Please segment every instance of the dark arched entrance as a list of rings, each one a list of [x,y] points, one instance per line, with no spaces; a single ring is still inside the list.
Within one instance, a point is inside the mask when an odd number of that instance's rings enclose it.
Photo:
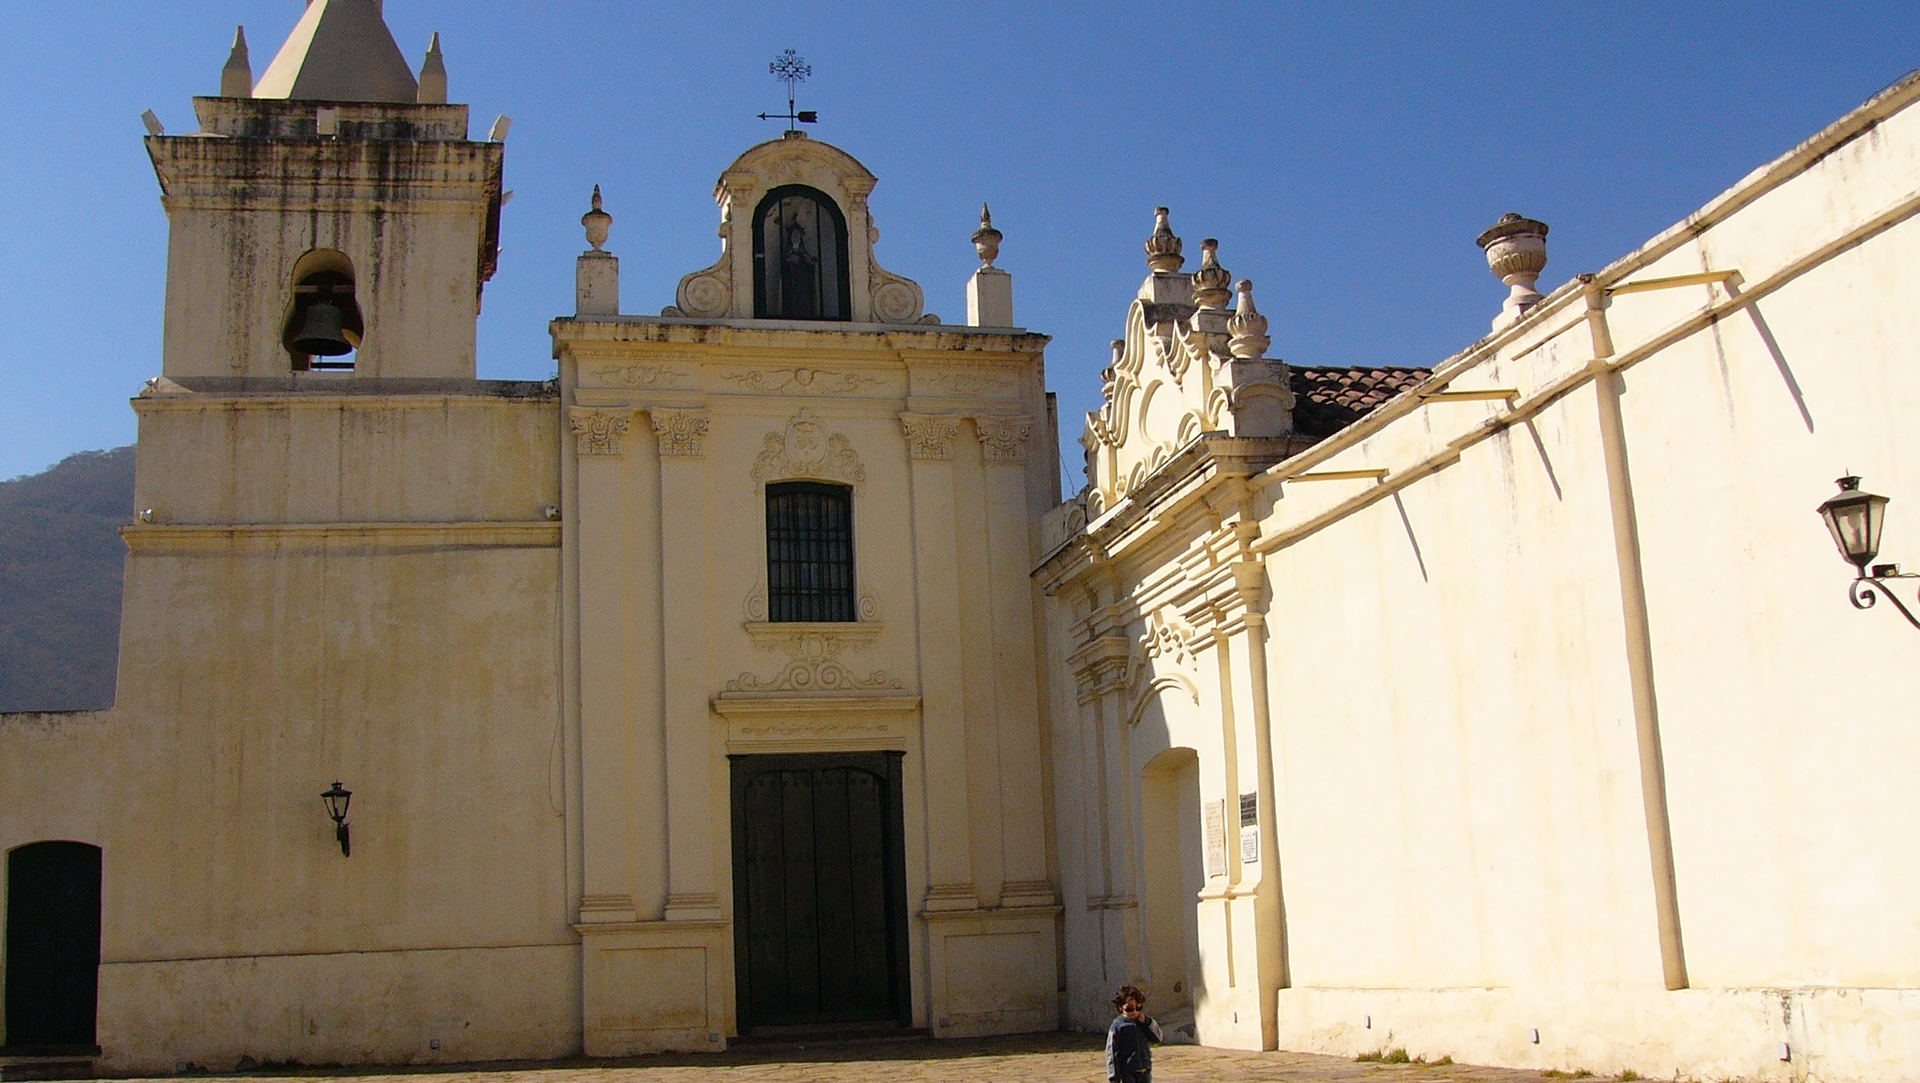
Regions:
[[[96,1008],[101,925],[101,849],[90,845],[70,842],[44,842],[21,846],[8,854],[5,980],[6,1048],[10,1050],[92,1047],[96,1040]]]
[[[910,1027],[900,752],[732,756],[737,1008],[742,1033],[758,1028],[889,1021]]]

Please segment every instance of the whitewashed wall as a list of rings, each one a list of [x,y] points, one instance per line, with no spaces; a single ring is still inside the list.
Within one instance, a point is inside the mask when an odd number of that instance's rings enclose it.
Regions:
[[[1257,925],[1260,942],[1285,949],[1264,1044],[1350,1055],[1391,1047],[1464,1061],[1666,1076],[1841,1079],[1899,1078],[1920,1047],[1920,868],[1907,858],[1918,821],[1920,634],[1886,604],[1862,614],[1846,600],[1850,576],[1814,511],[1849,469],[1893,501],[1882,559],[1920,563],[1920,224],[1920,82],[1907,80],[1620,263],[1556,292],[1523,321],[1441,366],[1433,380],[1340,436],[1240,483],[1228,470],[1198,473],[1096,519],[1086,535],[1102,558],[1076,567],[1074,544],[1045,564],[1056,661],[1116,631],[1142,670],[1114,696],[1122,709],[1154,694],[1173,743],[1199,749],[1203,800],[1254,789],[1222,786],[1215,756],[1246,761],[1249,703],[1267,700],[1282,909]],[[1089,1016],[1121,972],[1144,976],[1154,955],[1151,915],[1137,919],[1149,944],[1098,943],[1088,884],[1066,876],[1072,999]],[[1267,628],[1265,686],[1212,645],[1233,607],[1219,605],[1218,568],[1260,568]],[[1205,920],[1213,881],[1199,900],[1203,1041],[1246,1045],[1248,1036],[1205,1008],[1220,961],[1246,952]],[[1056,703],[1085,734],[1144,735],[1073,704],[1074,667],[1056,666]],[[1150,654],[1147,617],[1193,623],[1194,658]],[[1231,685],[1233,696],[1150,693],[1153,680],[1180,667]],[[1623,283],[1737,268],[1737,281],[1608,294]],[[1115,793],[1094,817],[1136,832],[1137,792]],[[1442,390],[1514,389],[1512,401],[1421,400]],[[1061,808],[1101,797],[1063,768]],[[1384,479],[1288,480],[1308,473],[1383,469]],[[1590,302],[1612,335],[1597,366]],[[1083,845],[1062,817],[1063,853]]]

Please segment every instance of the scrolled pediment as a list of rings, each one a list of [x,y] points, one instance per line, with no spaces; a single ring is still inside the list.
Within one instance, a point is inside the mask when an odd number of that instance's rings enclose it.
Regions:
[[[812,188],[832,200],[846,220],[851,323],[915,324],[924,318],[924,291],[918,283],[880,268],[873,251],[880,233],[873,222],[867,199],[878,181],[860,162],[844,151],[795,132],[750,148],[723,172],[713,194],[721,209],[722,256],[712,265],[681,278],[674,304],[663,315],[707,319],[752,319],[755,314],[753,252],[754,215],[763,200],[776,189],[796,185]]]

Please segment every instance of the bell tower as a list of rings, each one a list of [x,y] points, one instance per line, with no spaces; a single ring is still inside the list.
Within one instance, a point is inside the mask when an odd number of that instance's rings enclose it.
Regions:
[[[242,33],[221,73],[221,96],[194,99],[200,131],[188,136],[150,135],[147,141],[171,224],[162,373],[169,378],[474,378],[478,303],[497,260],[505,122],[484,143],[468,139],[469,107],[446,103],[446,74],[437,34],[416,79],[383,19],[381,0],[310,0],[302,18],[256,85]]]

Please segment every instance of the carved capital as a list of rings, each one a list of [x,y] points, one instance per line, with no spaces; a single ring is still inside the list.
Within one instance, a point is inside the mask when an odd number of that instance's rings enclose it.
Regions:
[[[958,432],[960,418],[952,415],[934,415],[906,413],[900,415],[911,458],[923,460],[950,460],[953,456],[953,444]]]
[[[983,416],[974,418],[977,435],[982,445],[984,459],[991,462],[1021,463],[1025,461],[1027,445],[1033,432],[1032,418],[1023,416],[1015,417]]]
[[[584,408],[575,407],[569,413],[570,429],[576,440],[577,456],[619,456],[623,454],[622,440],[629,430],[632,419],[632,411]]]
[[[708,411],[696,409],[654,409],[650,414],[653,429],[658,439],[660,455],[664,457],[697,457],[703,454],[710,416]]]

